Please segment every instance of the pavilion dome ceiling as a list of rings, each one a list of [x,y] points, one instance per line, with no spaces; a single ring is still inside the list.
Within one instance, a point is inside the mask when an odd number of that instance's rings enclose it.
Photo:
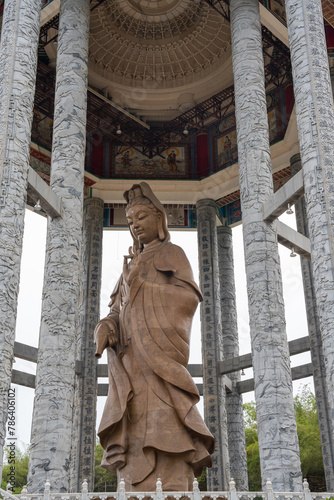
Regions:
[[[105,91],[115,101],[135,111],[144,111],[148,107],[154,115],[154,109],[178,110],[190,107],[232,83],[231,48],[230,27],[228,22],[205,2],[190,0],[106,0],[91,12],[89,56],[89,78],[92,85]]]

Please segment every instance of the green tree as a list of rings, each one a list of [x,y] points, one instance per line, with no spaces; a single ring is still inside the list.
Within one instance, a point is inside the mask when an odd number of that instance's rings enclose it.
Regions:
[[[322,453],[320,436],[317,413],[316,400],[308,385],[304,385],[295,398],[294,397],[297,425],[297,430],[300,448],[301,462],[303,477],[308,479],[311,491],[325,491],[326,489]]]
[[[100,443],[97,443],[95,447],[95,456],[94,479],[94,491],[97,492],[107,491],[110,492],[115,492],[117,489],[117,480],[116,475],[112,473],[101,467],[101,463],[103,454],[103,449]]]
[[[259,453],[258,438],[256,416],[256,408],[254,402],[250,402],[243,405],[244,411],[246,446],[247,459],[248,477],[250,491],[262,491],[261,481],[260,460]]]
[[[200,476],[197,478],[200,492],[201,491],[207,491],[207,471],[206,467],[204,467]]]
[[[301,466],[303,477],[308,479],[311,491],[326,491],[325,483],[323,463],[319,429],[315,396],[311,391],[309,385],[304,385],[294,399],[297,425],[297,432],[299,441],[301,461]],[[257,491],[261,490],[261,483],[260,462],[257,431],[256,414],[256,408],[254,402],[244,404],[244,413],[246,444],[249,485],[250,491]]]
[[[13,493],[21,493],[22,488],[27,484],[28,467],[29,459],[29,452],[26,448],[23,452],[17,447],[15,447],[15,452],[9,448],[5,448],[5,463],[3,467],[2,479],[1,486],[2,489],[6,489],[7,484],[10,482],[13,488]]]

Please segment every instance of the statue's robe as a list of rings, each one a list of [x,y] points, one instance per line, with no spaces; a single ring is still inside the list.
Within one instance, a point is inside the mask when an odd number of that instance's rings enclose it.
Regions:
[[[124,268],[123,273],[111,296],[110,311],[107,319],[119,325],[119,340],[116,346],[108,349],[109,391],[98,434],[105,451],[101,465],[125,480],[127,491],[154,491],[157,478],[161,478],[164,491],[178,491],[191,490],[194,476],[199,476],[204,466],[211,466],[211,457],[214,447],[214,440],[195,406],[199,399],[198,391],[186,367],[188,362],[190,333],[193,315],[202,296],[194,280],[189,262],[181,248],[168,242],[161,242],[135,256]]]

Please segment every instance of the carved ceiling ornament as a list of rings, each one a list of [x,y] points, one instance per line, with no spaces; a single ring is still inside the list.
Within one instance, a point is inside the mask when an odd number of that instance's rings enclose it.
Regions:
[[[118,83],[123,78],[126,85],[136,86],[140,81],[155,82],[161,89],[187,84],[206,76],[215,62],[230,53],[230,28],[228,23],[204,2],[197,4],[192,0],[108,0],[92,12],[90,34],[90,61],[102,70],[104,77],[112,80],[116,76]]]

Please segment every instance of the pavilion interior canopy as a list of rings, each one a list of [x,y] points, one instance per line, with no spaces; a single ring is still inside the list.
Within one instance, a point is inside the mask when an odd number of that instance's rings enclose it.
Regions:
[[[89,56],[86,173],[86,188],[115,179],[188,180],[199,181],[237,167],[237,145],[234,106],[233,74],[228,0],[91,0]],[[260,0],[260,6],[270,140],[272,147],[287,140],[294,102],[286,23],[283,0]],[[31,164],[47,181],[49,177],[56,70],[57,44],[60,0],[44,0],[42,11],[38,70],[32,136]],[[334,12],[330,0],[322,0],[329,54],[332,56]],[[291,176],[288,161],[274,161],[274,182],[277,188]],[[226,206],[239,199],[238,183],[234,183],[218,200],[218,206]],[[283,147],[276,146],[278,157]]]

